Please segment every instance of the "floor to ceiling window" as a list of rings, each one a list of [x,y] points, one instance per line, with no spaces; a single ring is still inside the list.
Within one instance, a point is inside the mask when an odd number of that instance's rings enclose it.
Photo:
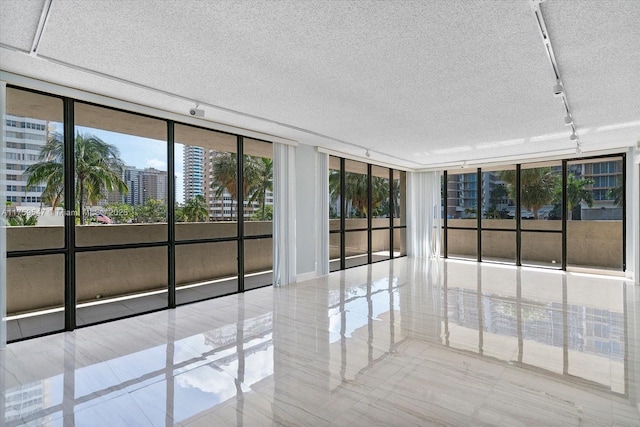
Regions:
[[[600,159],[579,160],[568,162],[566,176],[567,222],[567,262],[568,266],[591,267],[614,270],[621,270],[623,266],[623,248],[621,244],[624,240],[623,227],[623,158],[619,156]]]
[[[76,219],[75,224],[75,254],[76,313],[78,326],[167,307],[168,274],[168,250],[167,202],[168,186],[167,159],[167,126],[165,121],[84,103],[76,102],[74,106],[75,120],[74,142],[75,160],[74,165]]]
[[[512,167],[488,170],[482,169],[482,179],[480,184],[482,201],[481,232],[481,259],[509,263],[516,263],[516,218],[514,201],[514,186],[507,184],[516,177],[516,167]]]
[[[446,205],[447,225],[448,229],[446,245],[449,257],[476,260],[478,256],[477,240],[478,220],[478,173],[465,171],[464,173],[448,173],[446,177],[447,200]]]
[[[6,213],[7,281],[6,302],[8,339],[25,336],[35,336],[64,328],[65,286],[65,235],[64,231],[65,207],[63,196],[65,179],[63,171],[65,156],[61,140],[64,130],[63,99],[13,88],[7,88],[6,98],[5,141],[6,170],[0,176],[0,184],[4,187],[6,199],[2,201]]]
[[[346,159],[329,156],[329,211],[330,229],[329,233],[330,257],[330,271],[334,271],[385,260],[406,255],[406,172]]]
[[[624,203],[625,185],[624,179],[625,155],[611,155],[559,161],[523,164],[491,170],[478,169],[473,172],[447,171],[443,180],[443,200],[446,193],[446,201],[442,212],[446,216],[443,229],[446,245],[444,251],[446,257],[473,259],[561,269],[569,267],[624,271],[625,249],[624,243],[625,217]],[[477,212],[481,215],[478,223]]]
[[[237,177],[238,161],[237,157],[238,143],[236,136],[211,130],[178,124],[175,128],[175,147],[174,152],[176,176],[176,189],[175,233],[176,251],[175,255],[176,303],[181,304],[236,292],[238,285],[237,240],[238,232]]]
[[[520,178],[521,258],[521,264],[526,265],[556,268],[562,268],[563,251],[562,238],[562,162],[548,162],[521,165]]]
[[[330,271],[336,271],[341,269],[342,228],[342,214],[341,216],[342,207],[341,164],[342,160],[339,157],[329,156],[329,225],[329,255]]]
[[[8,87],[5,131],[7,171],[1,176],[8,220],[7,235],[7,311],[8,341],[12,341],[152,311],[272,284],[273,152],[271,143],[175,122],[19,88]]]
[[[244,289],[246,290],[268,285],[272,283],[273,257],[273,151],[271,143],[244,138],[243,175],[244,239],[243,243],[244,247]]]
[[[391,205],[391,214],[393,218],[392,224],[393,232],[392,236],[393,238],[393,257],[403,256],[407,255],[406,243],[407,239],[407,227],[406,204],[406,171],[392,170],[392,190],[391,199],[393,202]]]

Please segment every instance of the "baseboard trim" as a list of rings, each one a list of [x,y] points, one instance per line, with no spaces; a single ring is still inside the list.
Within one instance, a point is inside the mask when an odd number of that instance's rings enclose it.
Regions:
[[[315,279],[315,278],[319,277],[318,273],[315,271],[299,274],[296,277],[296,281],[297,283],[302,282],[309,280]]]

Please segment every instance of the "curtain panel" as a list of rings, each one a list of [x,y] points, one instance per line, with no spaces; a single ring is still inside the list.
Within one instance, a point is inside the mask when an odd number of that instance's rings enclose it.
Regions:
[[[283,286],[295,282],[296,278],[296,217],[295,196],[296,192],[295,179],[295,146],[278,143],[273,143],[274,152],[273,171],[274,169],[273,186],[274,199],[273,216],[273,286]]]
[[[440,237],[441,223],[441,172],[409,172],[407,178],[407,192],[409,196],[407,202],[407,234],[408,246],[407,251],[409,256],[433,259],[439,257],[441,241]]]

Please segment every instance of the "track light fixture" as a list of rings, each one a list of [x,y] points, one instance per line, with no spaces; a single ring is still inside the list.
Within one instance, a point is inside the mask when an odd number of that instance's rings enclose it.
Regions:
[[[575,131],[571,134],[570,139],[570,140],[574,141],[578,140],[578,136],[576,135]]]
[[[365,153],[366,157],[370,157],[371,155],[368,149],[367,148]]]
[[[561,97],[564,95],[564,91],[562,83],[558,80],[556,85],[553,87],[553,91],[554,97]]]
[[[564,120],[565,125],[567,125],[568,126],[573,124],[573,119],[570,114],[567,114]]]

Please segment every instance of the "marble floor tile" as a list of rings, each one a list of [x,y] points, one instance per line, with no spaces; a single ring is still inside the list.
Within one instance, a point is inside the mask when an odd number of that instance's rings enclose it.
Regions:
[[[625,280],[545,270],[450,260],[437,262],[411,258],[401,258],[333,273],[324,277],[279,288],[267,287],[138,316],[10,344],[0,352],[0,426],[324,426],[421,425],[562,426],[640,426],[640,288]],[[118,314],[151,307],[151,302],[128,301],[119,305]],[[21,325],[29,328],[47,327],[39,318]],[[92,315],[110,317],[110,307],[97,308]],[[20,323],[8,323],[9,333],[20,334]]]

